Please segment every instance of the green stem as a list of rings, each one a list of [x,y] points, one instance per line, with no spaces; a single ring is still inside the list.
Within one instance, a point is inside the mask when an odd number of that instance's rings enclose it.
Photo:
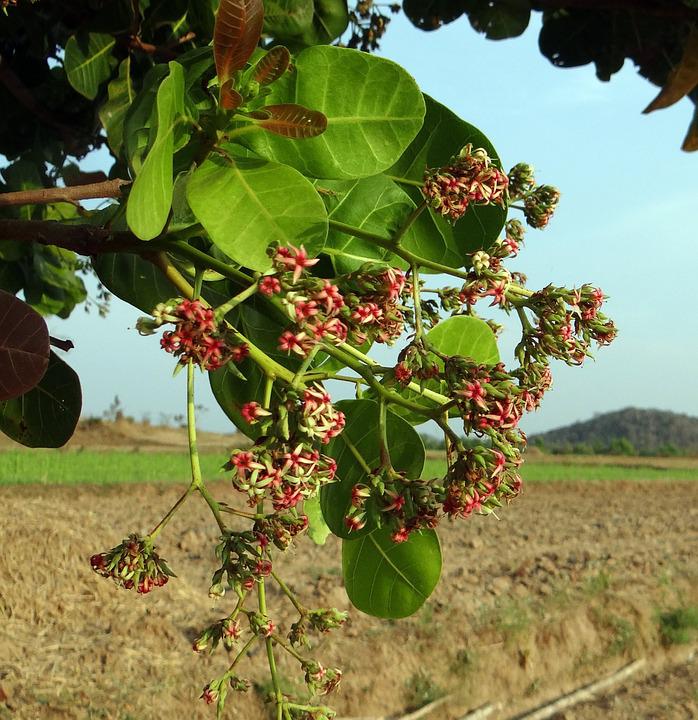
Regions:
[[[302,663],[305,662],[305,658],[298,653],[295,649],[278,635],[272,635],[270,639],[281,647],[293,657],[298,661]]]
[[[423,181],[412,180],[407,178],[396,176],[389,175],[385,175],[388,179],[392,180],[397,183],[411,186],[416,187],[421,189],[424,185]]]
[[[269,375],[265,376],[265,382],[262,403],[262,407],[266,409],[270,409],[273,389],[274,377]]]
[[[366,461],[357,448],[351,441],[348,436],[348,432],[342,435],[342,441],[348,448],[355,459],[362,469],[367,475],[371,475],[373,473],[373,469],[369,467]]]
[[[357,359],[374,370],[379,367],[379,363],[370,357],[348,344],[341,342],[336,347],[341,350]],[[426,388],[421,388],[418,383],[412,382],[406,386],[411,390],[437,403],[442,404],[449,402],[449,398],[441,394]],[[346,363],[350,367],[356,371],[356,368]],[[428,410],[422,406],[422,412]],[[389,392],[381,385],[380,387],[387,392]],[[371,381],[367,383],[371,386]]]
[[[420,290],[419,283],[420,283],[418,266],[414,263],[412,266],[412,293],[414,309],[415,339],[417,341],[421,341],[423,334],[423,329],[421,307]]]
[[[276,573],[272,571],[271,576],[277,583],[283,592],[284,592],[301,616],[304,616],[307,612],[306,610],[298,600],[295,595],[286,584]]]
[[[180,497],[172,507],[149,534],[150,541],[153,541],[166,526],[172,518],[184,503],[195,487],[192,482],[189,487]]]
[[[228,677],[232,675],[234,669],[238,663],[247,652],[251,646],[257,639],[257,635],[253,635],[246,643],[238,653],[226,672],[224,676]]]
[[[192,481],[192,487],[197,489],[209,506],[222,533],[226,528],[221,515],[219,505],[205,487],[201,472],[198,450],[195,419],[195,398],[194,393],[195,379],[193,362],[189,361],[187,368],[187,421],[188,441]]]
[[[523,307],[516,307],[516,311],[521,323],[523,330],[525,334],[533,331],[534,329],[527,316]]]
[[[244,290],[236,295],[225,303],[219,306],[215,310],[216,322],[221,322],[232,309],[256,293],[258,289],[258,283],[256,281]]]
[[[213,270],[232,280],[248,284],[253,282],[254,278],[222,261],[215,258],[181,240],[165,240],[161,241],[154,241],[148,244],[151,248],[154,244],[157,249],[163,249],[182,256],[192,261],[198,267]]]
[[[309,368],[315,356],[322,347],[318,344],[313,346],[304,359],[301,365],[295,374],[291,384],[293,388],[297,389],[303,385],[304,377],[305,374]]]
[[[392,238],[393,244],[396,248],[399,246],[402,239],[427,207],[426,201],[423,201],[413,210],[404,223]]]
[[[273,685],[277,712],[277,720],[282,719],[282,710],[284,701],[277,670],[274,652],[273,641],[271,637],[266,637],[265,642],[268,664]],[[258,604],[260,613],[265,617],[268,617],[267,612],[265,581],[264,577],[260,577],[258,583]],[[263,501],[260,501],[257,506],[257,510],[258,514],[264,514]],[[260,556],[263,550],[260,548]]]
[[[381,465],[391,474],[394,472],[389,451],[387,435],[387,404],[382,397],[379,402],[379,442]]]
[[[448,439],[450,439],[452,445],[461,451],[465,449],[464,448],[461,440],[448,423],[448,415],[447,413],[443,416],[436,416],[434,420],[442,430]]]
[[[396,247],[393,242],[392,238],[388,238],[384,236],[369,232],[341,222],[330,219],[329,222],[330,227],[340,232],[373,242],[378,245],[387,249],[407,262],[411,264],[415,264],[461,279],[468,279],[468,273],[423,258],[401,247]]]

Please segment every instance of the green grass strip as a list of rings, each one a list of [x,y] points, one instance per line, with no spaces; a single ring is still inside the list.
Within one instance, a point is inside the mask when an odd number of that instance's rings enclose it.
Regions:
[[[187,483],[190,479],[190,468],[187,454],[178,452],[96,451],[11,450],[0,453],[0,485],[29,484],[75,485],[82,484],[161,483]],[[601,465],[526,462],[522,468],[523,480],[529,482],[661,481],[698,480],[698,468],[669,468],[631,467],[607,464]],[[202,473],[206,481],[227,478],[228,474],[220,472],[220,468],[227,459],[224,453],[206,453],[201,455]],[[427,459],[423,474],[424,478],[443,475],[446,461]]]

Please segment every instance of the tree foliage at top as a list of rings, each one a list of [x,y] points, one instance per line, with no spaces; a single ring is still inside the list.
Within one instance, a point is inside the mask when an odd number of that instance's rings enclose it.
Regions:
[[[667,107],[686,96],[698,103],[698,4],[693,0],[608,0],[601,2],[581,0],[404,0],[403,9],[412,23],[421,30],[432,31],[465,16],[474,30],[494,41],[520,36],[526,30],[534,12],[541,12],[542,25],[539,36],[540,52],[557,67],[568,68],[594,63],[599,80],[607,81],[622,68],[626,60],[632,61],[642,76],[662,89],[656,99],[648,105],[645,112]],[[383,15],[371,2],[359,2],[352,16],[355,44],[374,50],[389,21],[389,16]],[[690,151],[698,149],[698,111],[695,111],[683,144],[683,150]]]

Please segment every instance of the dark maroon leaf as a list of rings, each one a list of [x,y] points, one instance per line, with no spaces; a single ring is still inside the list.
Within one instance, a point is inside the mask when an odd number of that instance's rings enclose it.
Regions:
[[[322,113],[297,104],[267,105],[254,115],[261,118],[258,124],[265,129],[271,132],[288,138],[301,139],[310,138],[320,135],[327,129],[327,117]],[[267,118],[262,118],[262,113],[266,114]]]
[[[42,317],[28,305],[10,293],[0,290],[0,401],[11,399],[26,393],[39,383],[47,369],[50,350],[48,327]]]
[[[254,79],[262,85],[267,85],[273,83],[283,75],[290,65],[291,57],[288,49],[283,46],[276,46],[269,51],[257,64],[254,71]]]
[[[214,54],[217,73],[221,88],[230,80],[236,71],[242,69],[258,44],[263,24],[264,9],[262,0],[221,0],[216,17],[214,32]]]
[[[243,103],[243,97],[232,86],[232,80],[228,80],[220,87],[220,106],[227,110],[235,110]]]

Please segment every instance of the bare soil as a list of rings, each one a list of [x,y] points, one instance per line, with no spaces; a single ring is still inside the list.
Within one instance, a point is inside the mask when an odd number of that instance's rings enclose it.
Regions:
[[[330,700],[341,716],[376,717],[403,713],[449,691],[454,696],[430,717],[452,720],[489,701],[503,704],[495,718],[507,718],[607,674],[638,657],[647,657],[650,673],[592,703],[583,704],[557,717],[618,720],[696,718],[695,666],[686,665],[686,648],[664,648],[659,638],[657,612],[698,602],[698,484],[664,483],[536,484],[496,518],[475,518],[443,526],[441,534],[445,560],[442,581],[430,601],[415,617],[400,621],[384,622],[351,611],[348,627],[318,641],[312,653],[325,663],[342,666],[345,674],[339,693]],[[45,487],[0,488],[0,720],[143,720],[212,718],[215,714],[198,699],[202,686],[228,666],[224,651],[202,658],[189,649],[198,630],[229,612],[233,600],[211,601],[206,593],[214,567],[215,526],[199,498],[192,498],[161,537],[161,550],[179,577],[145,598],[119,589],[91,572],[87,558],[94,552],[113,546],[130,531],[147,531],[180,494],[173,486]],[[305,539],[274,566],[310,606],[349,607],[341,583],[340,545],[331,539],[323,548]],[[270,716],[264,702],[265,658],[257,648],[241,671],[261,685],[242,696],[230,696],[226,718],[264,720]],[[285,598],[272,589],[268,601],[275,620],[285,628],[295,618]],[[289,681],[300,676],[284,657],[280,671]],[[228,484],[213,485],[216,496],[232,501]]]

